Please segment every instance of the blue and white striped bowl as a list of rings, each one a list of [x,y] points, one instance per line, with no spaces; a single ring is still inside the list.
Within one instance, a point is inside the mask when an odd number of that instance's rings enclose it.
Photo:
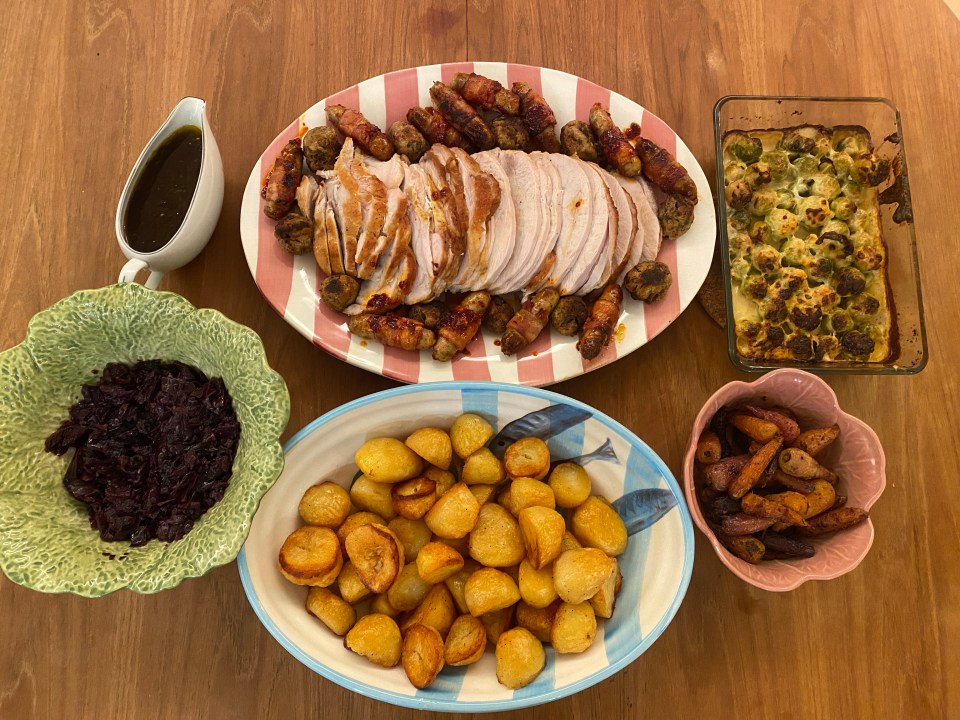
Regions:
[[[286,445],[286,466],[279,480],[263,499],[238,562],[244,589],[259,619],[289,653],[319,674],[355,692],[393,704],[427,710],[462,712],[502,711],[536,705],[576,693],[595,684],[627,666],[653,644],[676,614],[690,581],[694,555],[692,522],[676,481],[661,459],[642,441],[610,417],[565,396],[533,388],[487,383],[452,382],[405,386],[361,398],[325,414],[297,433]],[[591,452],[609,439],[619,462],[595,461],[588,466],[595,492],[613,501],[632,491],[659,489],[656,512],[648,513],[649,522],[632,523],[645,528],[631,535],[626,553],[619,558],[624,581],[612,619],[601,622],[596,641],[584,654],[557,656],[548,645],[545,670],[528,686],[514,692],[497,683],[493,653],[489,652],[474,666],[444,669],[429,689],[417,690],[408,681],[401,667],[385,670],[344,649],[342,641],[305,610],[305,589],[286,582],[277,569],[278,550],[285,538],[299,525],[298,500],[309,486],[326,478],[348,486],[355,474],[354,451],[369,437],[389,435],[401,438],[424,425],[449,426],[457,415],[468,410],[485,416],[498,431],[509,422],[557,403],[590,413],[584,421],[548,439],[553,458],[572,458]]]

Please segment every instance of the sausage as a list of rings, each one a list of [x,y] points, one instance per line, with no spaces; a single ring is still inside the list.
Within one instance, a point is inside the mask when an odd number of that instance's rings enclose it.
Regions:
[[[584,324],[578,346],[581,356],[585,359],[589,360],[597,357],[603,348],[609,341],[615,329],[620,316],[623,297],[623,291],[618,285],[610,283],[605,287],[598,298],[593,304],[590,314]]]
[[[443,362],[449,361],[471,341],[479,329],[484,314],[491,300],[491,294],[485,291],[477,291],[468,294],[447,316],[440,321],[437,331],[438,336],[433,354],[435,360]]]
[[[354,302],[359,292],[359,283],[356,278],[343,274],[327,276],[322,282],[319,288],[321,298],[328,307],[336,312],[342,312]]]
[[[517,116],[520,110],[520,99],[516,92],[506,89],[498,82],[489,78],[473,73],[457,73],[454,77],[451,86],[457,91],[470,103],[487,110],[494,110],[506,115]]]
[[[592,107],[589,114],[590,125],[597,139],[599,147],[605,158],[615,167],[620,174],[629,177],[635,177],[640,174],[642,167],[641,160],[623,132],[616,126],[608,112],[604,110],[600,103],[595,103]]]
[[[263,211],[268,217],[278,220],[286,215],[294,203],[297,188],[301,182],[303,153],[300,138],[294,138],[283,147],[274,162],[261,191],[261,196],[265,201]]]
[[[413,107],[407,111],[407,120],[419,130],[430,144],[440,144],[450,147],[468,148],[469,143],[460,131],[455,128],[434,108]]]
[[[383,315],[361,314],[349,318],[347,324],[350,332],[362,338],[377,341],[384,345],[400,348],[406,350],[424,350],[433,347],[436,342],[436,336],[432,330],[426,328],[421,324],[408,318],[398,317],[394,315]]]
[[[658,261],[642,261],[627,273],[624,279],[624,287],[634,299],[648,303],[656,302],[664,297],[672,284],[672,275],[668,266]]]
[[[561,298],[551,314],[551,323],[554,329],[562,335],[571,336],[577,335],[589,315],[586,304],[583,299],[577,296],[566,296]]]
[[[657,214],[663,234],[664,239],[674,239],[684,234],[691,227],[694,216],[694,203],[684,196],[676,194],[671,194],[659,205]]]
[[[628,128],[627,135],[638,138],[635,148],[637,155],[642,159],[644,176],[665,193],[669,195],[676,194],[681,196],[696,204],[698,200],[696,185],[683,166],[677,162],[671,154],[651,141],[640,136],[640,128],[634,123]]]
[[[303,151],[308,166],[314,173],[328,170],[332,170],[342,147],[342,141],[335,128],[328,126],[319,126],[311,129],[305,134],[302,140]]]
[[[418,129],[407,121],[399,120],[391,125],[387,132],[388,137],[394,145],[396,152],[404,156],[412,163],[417,163],[429,147],[428,142]]]
[[[600,150],[588,124],[579,120],[572,120],[562,127],[560,135],[560,144],[564,153],[571,156],[576,156],[583,160],[596,163],[600,162]]]
[[[494,133],[498,147],[505,150],[526,150],[530,144],[531,140],[529,132],[522,120],[517,117],[502,115],[491,120],[491,128]]]
[[[304,254],[311,251],[313,246],[313,224],[308,218],[296,212],[291,212],[278,222],[274,228],[275,236],[283,250],[294,255]]]
[[[554,308],[560,300],[560,293],[556,288],[548,287],[538,291],[528,298],[522,305],[519,311],[511,318],[501,339],[501,350],[506,355],[514,354],[534,341],[546,325]]]
[[[515,82],[511,88],[520,98],[521,115],[532,135],[537,136],[546,129],[555,127],[557,121],[555,115],[543,96],[531,88],[528,84],[521,82]]]
[[[519,307],[519,301],[514,293],[508,296],[502,295],[496,295],[491,298],[491,302],[482,322],[483,327],[498,335],[502,335],[505,331],[509,321]]]
[[[380,160],[389,160],[395,153],[393,145],[388,137],[380,128],[369,121],[359,112],[341,105],[331,105],[326,108],[326,114],[331,123],[344,135],[350,137],[372,156]]]
[[[481,150],[487,150],[496,146],[496,139],[491,129],[470,104],[456,91],[438,81],[430,87],[430,95],[439,113],[458,129],[475,145]]]

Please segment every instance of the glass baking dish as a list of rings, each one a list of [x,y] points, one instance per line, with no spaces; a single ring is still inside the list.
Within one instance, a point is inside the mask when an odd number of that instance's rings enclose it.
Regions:
[[[760,372],[783,367],[798,367],[818,373],[915,374],[925,367],[928,357],[917,250],[900,113],[890,101],[883,98],[756,96],[738,95],[720,98],[714,109],[717,168],[718,220],[727,312],[728,349],[731,360],[738,369],[750,372]],[[893,171],[879,188],[882,193],[892,185],[886,196],[897,195],[897,203],[880,204],[882,238],[887,247],[887,271],[900,350],[885,362],[850,362],[780,361],[745,357],[737,351],[730,262],[727,211],[724,190],[723,136],[730,131],[787,128],[807,124],[828,126],[860,125],[869,131],[877,155],[890,161]]]

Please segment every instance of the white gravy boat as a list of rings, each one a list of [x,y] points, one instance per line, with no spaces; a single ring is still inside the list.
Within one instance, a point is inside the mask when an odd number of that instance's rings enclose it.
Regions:
[[[115,230],[121,250],[128,259],[120,273],[119,282],[132,282],[143,269],[150,273],[145,283],[146,287],[155,289],[165,273],[184,266],[196,257],[210,240],[221,212],[224,192],[224,177],[221,157],[206,115],[206,102],[198,98],[188,97],[180,101],[140,154],[127,180],[121,195],[116,213]],[[178,129],[192,125],[201,128],[202,158],[200,172],[191,202],[179,228],[168,242],[155,251],[142,253],[135,250],[128,244],[124,229],[124,222],[133,189],[144,168],[159,147]]]

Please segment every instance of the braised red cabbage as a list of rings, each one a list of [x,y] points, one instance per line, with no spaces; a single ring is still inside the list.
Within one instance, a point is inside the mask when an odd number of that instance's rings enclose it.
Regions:
[[[70,408],[69,416],[45,442],[46,450],[59,455],[76,448],[63,481],[68,492],[88,507],[91,525],[105,541],[129,541],[131,546],[142,546],[154,537],[166,543],[181,538],[192,529],[194,522],[225,495],[241,431],[228,390],[220,378],[209,379],[200,371],[180,362],[168,363],[150,359],[132,365],[113,363],[106,365],[97,383],[83,386],[81,399]]]

